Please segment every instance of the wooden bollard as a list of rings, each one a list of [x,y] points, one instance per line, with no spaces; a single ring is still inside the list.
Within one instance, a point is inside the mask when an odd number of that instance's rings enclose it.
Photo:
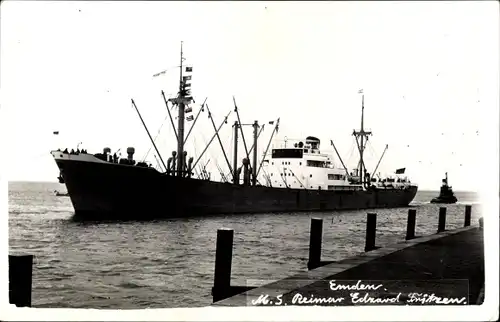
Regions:
[[[365,251],[369,251],[373,250],[377,248],[375,245],[376,233],[376,224],[377,214],[375,213],[368,213],[367,216],[366,236],[365,243]]]
[[[410,240],[414,238],[415,238],[415,232],[416,214],[416,210],[414,209],[409,209],[408,213],[407,228],[406,236],[406,240]]]
[[[471,205],[466,205],[465,208],[465,214],[464,227],[466,227],[470,226],[471,222]]]
[[[9,255],[9,303],[14,304],[18,307],[31,307],[32,287],[32,277],[33,255]]]
[[[439,210],[439,216],[438,229],[438,233],[441,232],[445,231],[446,219],[446,212],[447,208],[445,207],[440,207]]]
[[[214,284],[212,291],[213,299],[214,302],[227,298],[231,288],[231,273],[232,259],[233,239],[234,233],[232,229],[221,228],[217,230],[216,252],[215,261]]]
[[[307,266],[309,270],[319,267],[321,262],[322,233],[323,229],[323,219],[317,218],[311,218],[310,240],[309,251],[309,260]]]

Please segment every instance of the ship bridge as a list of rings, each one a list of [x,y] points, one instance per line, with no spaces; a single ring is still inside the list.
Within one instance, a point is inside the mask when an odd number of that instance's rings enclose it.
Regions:
[[[320,149],[320,141],[317,137],[309,136],[304,140],[298,139],[289,139],[285,137],[284,141],[280,141],[273,146],[273,151],[294,150],[301,150],[305,153],[316,154],[321,154]]]
[[[270,154],[266,155],[263,164],[264,175],[267,181],[271,183],[273,187],[290,188],[337,190],[358,190],[362,188],[350,184],[344,169],[335,167],[329,154],[321,153],[320,146],[320,141],[317,137],[309,136],[304,139],[285,139],[274,144]]]

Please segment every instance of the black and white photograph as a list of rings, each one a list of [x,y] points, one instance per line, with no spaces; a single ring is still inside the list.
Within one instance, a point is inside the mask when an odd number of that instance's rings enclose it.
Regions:
[[[0,144],[1,265],[1,320],[37,320],[318,321],[427,321],[498,321],[499,159],[499,1],[4,1],[0,4]]]

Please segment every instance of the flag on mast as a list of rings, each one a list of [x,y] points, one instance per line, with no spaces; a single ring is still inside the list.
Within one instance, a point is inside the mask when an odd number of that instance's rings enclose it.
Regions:
[[[360,89],[358,92],[358,94],[363,94],[363,89]]]
[[[187,66],[185,69],[186,72],[192,72],[193,68],[191,66]]]
[[[53,131],[53,135],[58,135],[59,133],[59,131]]]
[[[166,73],[167,70],[165,70],[163,71],[153,75],[153,77],[157,77],[161,75]]]

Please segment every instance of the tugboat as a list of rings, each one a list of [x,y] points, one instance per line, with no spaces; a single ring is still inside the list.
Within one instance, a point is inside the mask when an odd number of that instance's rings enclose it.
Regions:
[[[68,193],[58,192],[60,191],[54,190],[54,194],[55,196],[68,197],[69,195]]]
[[[440,189],[440,193],[438,197],[432,199],[430,203],[436,203],[453,204],[457,202],[457,198],[455,197],[451,186],[448,185],[448,178],[447,173],[446,171],[445,176],[445,177],[442,181],[443,183]]]

